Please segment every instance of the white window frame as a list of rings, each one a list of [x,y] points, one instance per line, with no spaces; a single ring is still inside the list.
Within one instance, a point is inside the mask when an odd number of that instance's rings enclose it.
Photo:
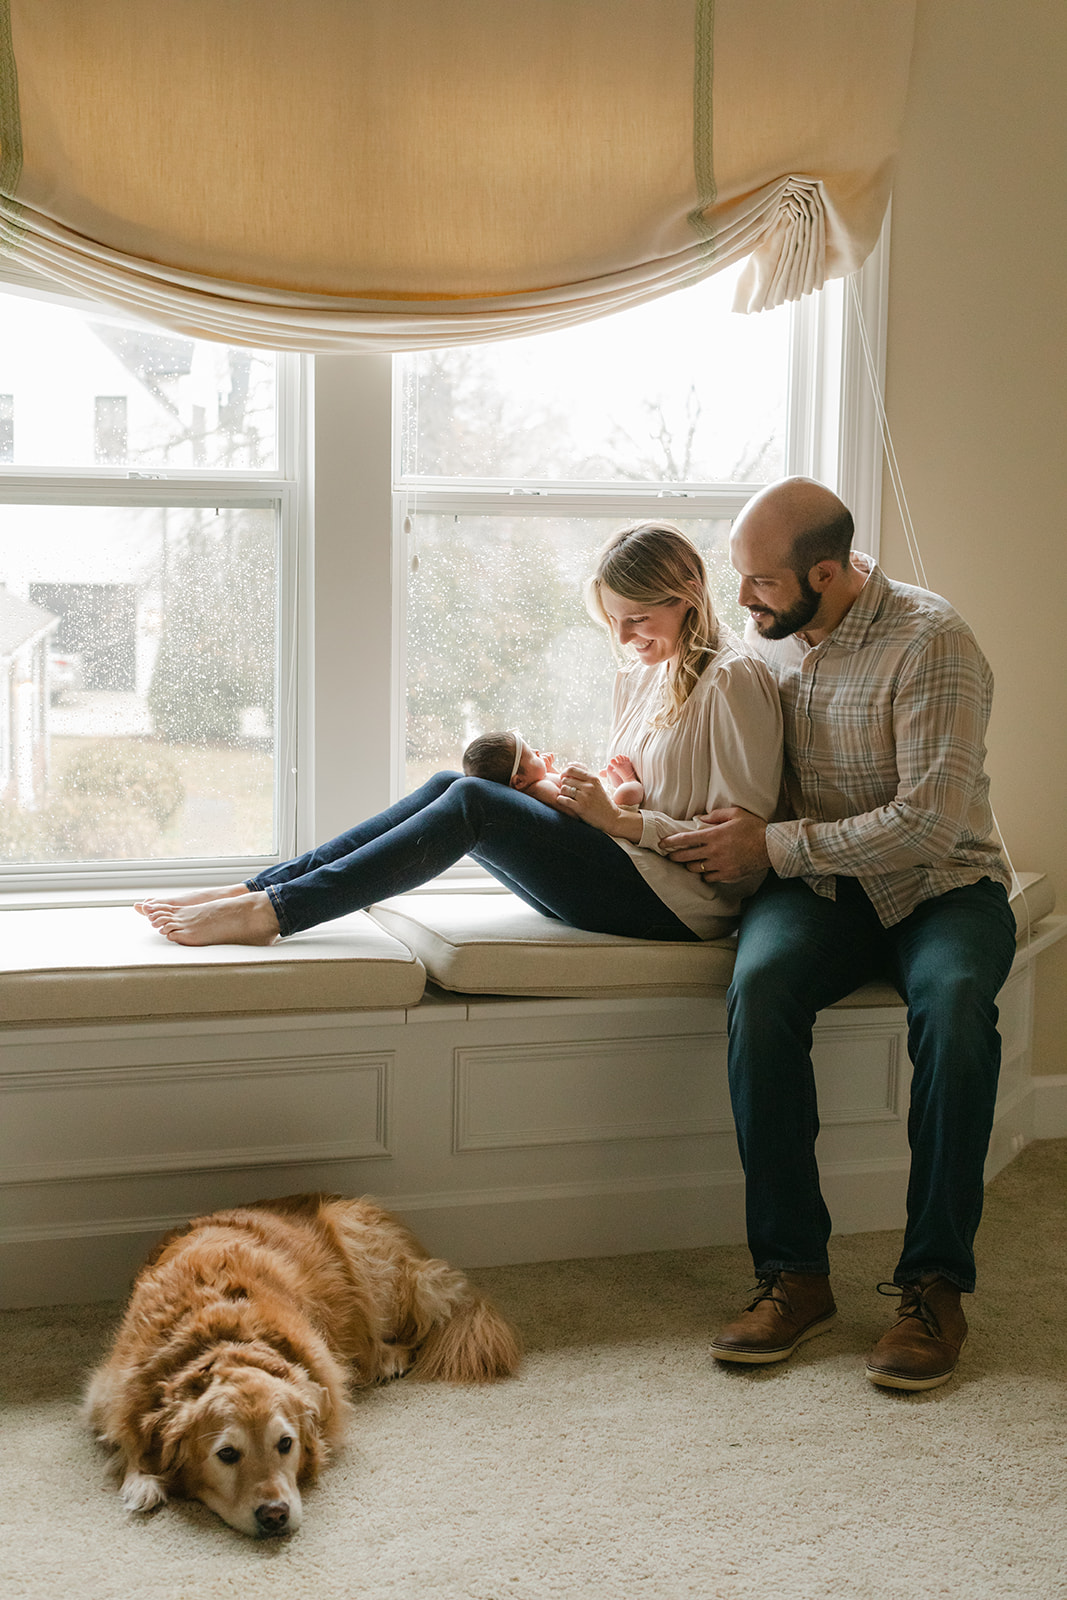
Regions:
[[[414,485],[397,476],[393,356],[377,351],[279,357],[279,457],[276,471],[214,473],[186,469],[139,475],[106,467],[71,473],[0,468],[0,500],[126,504],[250,504],[278,506],[281,518],[279,742],[277,760],[281,858],[306,848],[386,806],[402,790],[406,549],[403,527]],[[853,296],[840,280],[793,306],[786,455],[786,472],[811,474],[837,490],[856,516],[857,547],[878,555],[882,459],[877,408],[862,353]],[[665,512],[706,519],[735,517],[758,487],[708,483],[682,486],[524,483],[517,494],[499,484],[419,479],[416,502],[421,511],[598,514],[626,519]],[[7,903],[62,903],[131,898],[143,888],[230,881],[250,875],[263,857],[172,864],[122,863],[105,869],[64,864],[31,874],[11,871],[0,882]],[[880,386],[883,378],[888,290],[888,219],[878,246],[854,281]]]
[[[278,354],[276,466],[272,469],[155,468],[142,470],[111,464],[83,468],[0,466],[0,504],[54,506],[246,508],[274,512],[278,528],[276,602],[279,616],[275,742],[274,812],[280,851],[270,855],[217,857],[156,862],[76,863],[0,864],[0,897],[6,906],[56,906],[130,899],[145,887],[172,888],[192,883],[225,883],[247,877],[270,862],[292,853],[297,833],[299,692],[300,630],[284,626],[284,619],[297,615],[298,555],[306,506],[304,487],[307,479],[306,362],[298,356]],[[5,283],[5,292],[25,294],[83,312],[93,302],[28,282]]]
[[[882,459],[877,407],[863,356],[856,309],[847,281],[836,280],[791,306],[785,472],[814,477],[834,488],[854,513],[857,547],[878,558]],[[393,513],[395,638],[399,655],[394,671],[392,700],[403,694],[407,550],[403,525],[413,511],[463,516],[605,516],[624,522],[664,515],[705,520],[733,520],[761,486],[706,482],[674,485],[575,482],[567,484],[526,479],[521,484],[487,480],[404,476],[400,467],[401,396],[399,383],[394,385],[394,476]],[[887,297],[888,219],[878,246],[856,278],[859,304],[877,367],[880,388],[883,380]],[[392,752],[393,796],[403,791],[403,740],[395,737]]]

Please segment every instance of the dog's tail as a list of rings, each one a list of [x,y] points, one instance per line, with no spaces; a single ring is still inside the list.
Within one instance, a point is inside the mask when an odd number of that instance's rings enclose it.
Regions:
[[[480,1295],[461,1274],[439,1262],[422,1262],[424,1293],[433,1282],[436,1293],[431,1290],[426,1299],[437,1299],[443,1280],[450,1281],[449,1308],[445,1315],[438,1314],[419,1346],[411,1376],[426,1380],[458,1382],[489,1382],[509,1376],[519,1365],[522,1355],[521,1341],[518,1334],[489,1301]]]

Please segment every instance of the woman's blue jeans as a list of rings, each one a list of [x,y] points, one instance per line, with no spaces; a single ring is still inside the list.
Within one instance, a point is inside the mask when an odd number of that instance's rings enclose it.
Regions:
[[[812,1027],[816,1013],[871,979],[889,977],[908,1004],[909,1051],[913,1065],[908,1130],[911,1158],[904,1246],[894,1277],[899,1285],[934,1271],[968,1292],[975,1287],[973,1244],[983,1204],[983,1169],[992,1125],[1001,1057],[995,998],[1007,976],[1015,951],[1016,928],[1004,888],[987,879],[924,901],[905,919],[886,930],[857,879],[837,878],[837,900],[822,899],[800,879],[779,880],[772,872],[743,912],[734,978],[728,995],[730,1088],[746,1187],[749,1242],[758,1276],[783,1270],[825,1274],[831,1222],[820,1191],[815,1145],[819,1124],[811,1059]]]
[[[422,885],[468,853],[530,906],[547,916],[587,930],[657,940],[695,941],[697,937],[648,886],[630,857],[608,835],[515,790],[486,780],[443,771],[383,812],[296,859],[267,869],[248,881],[249,888],[268,892],[283,936],[298,932]]]

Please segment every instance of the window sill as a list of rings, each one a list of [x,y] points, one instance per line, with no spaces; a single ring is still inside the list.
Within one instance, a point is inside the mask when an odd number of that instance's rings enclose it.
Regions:
[[[164,897],[168,889],[178,891],[190,885],[185,881],[168,884],[157,879],[147,878],[139,883],[128,883],[121,886],[95,886],[54,888],[0,889],[0,911],[54,910],[120,906],[133,906],[139,899]],[[506,895],[510,892],[482,869],[472,864],[454,868],[411,892],[420,894],[485,894]],[[197,883],[210,882],[206,874]]]

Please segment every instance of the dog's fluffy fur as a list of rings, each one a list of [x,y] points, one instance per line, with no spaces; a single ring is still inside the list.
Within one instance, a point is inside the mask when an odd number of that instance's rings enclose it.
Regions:
[[[173,1494],[202,1501],[240,1532],[255,1536],[295,1531],[301,1520],[301,1489],[312,1483],[345,1422],[347,1383],[365,1386],[403,1375],[460,1382],[484,1382],[511,1374],[521,1357],[517,1334],[456,1269],[427,1255],[406,1227],[371,1202],[312,1194],[264,1202],[195,1219],[162,1241],[139,1274],[110,1356],[88,1381],[85,1413],[103,1442],[119,1452],[123,1501],[130,1511],[147,1511]]]

